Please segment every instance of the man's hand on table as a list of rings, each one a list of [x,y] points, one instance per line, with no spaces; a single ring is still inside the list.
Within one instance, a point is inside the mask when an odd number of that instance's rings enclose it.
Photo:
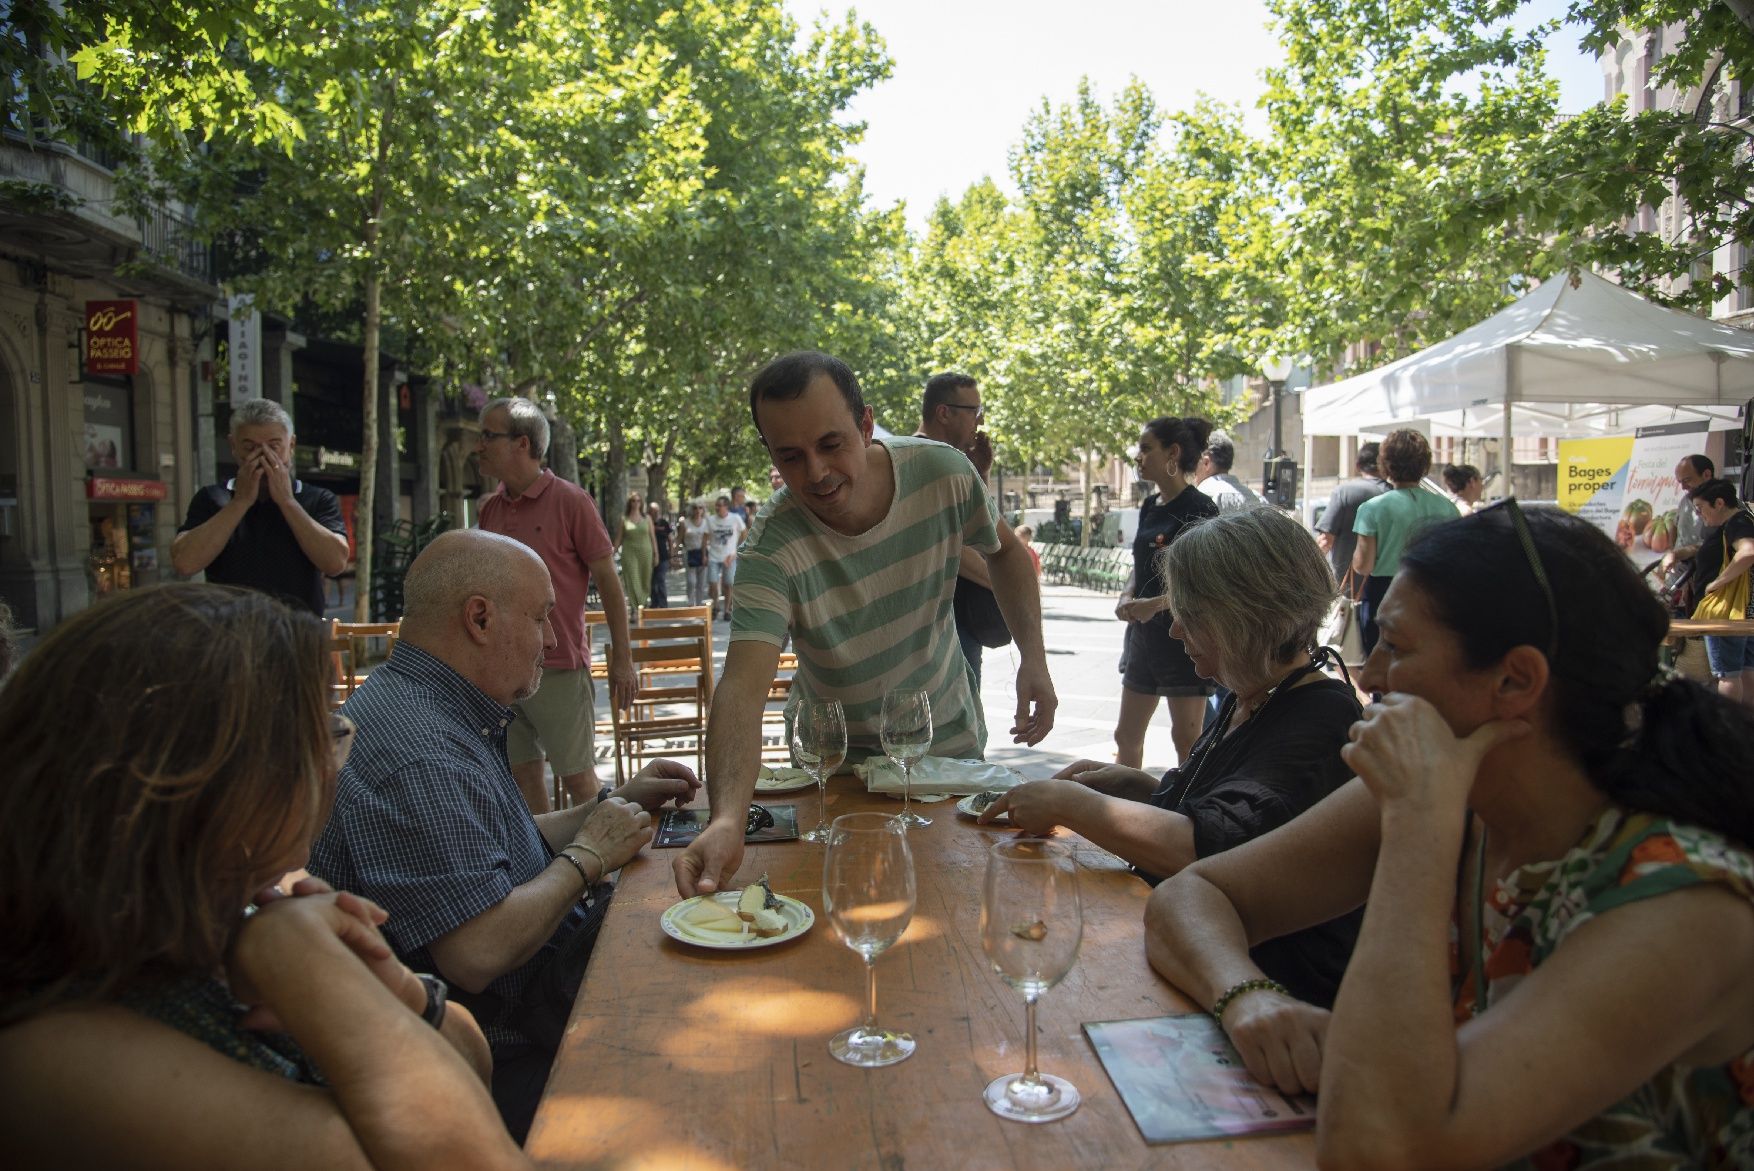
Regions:
[[[725,887],[736,873],[743,857],[746,817],[714,819],[680,855],[672,866],[678,892],[685,897],[713,893]]]
[[[602,859],[606,873],[619,868],[634,856],[653,837],[652,816],[636,803],[614,794],[599,802],[580,827],[572,841],[595,851]]]
[[[1025,661],[1019,669],[1016,680],[1017,705],[1011,733],[1016,743],[1033,746],[1046,737],[1053,727],[1057,698],[1045,662],[1038,664]]]
[[[648,764],[637,773],[634,778],[614,791],[611,795],[636,804],[649,812],[656,813],[666,803],[674,801],[678,808],[686,806],[702,785],[692,770],[678,762],[661,758]]]

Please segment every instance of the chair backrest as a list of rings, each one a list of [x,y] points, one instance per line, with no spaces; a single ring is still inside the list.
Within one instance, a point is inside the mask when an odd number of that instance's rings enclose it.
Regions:
[[[712,607],[708,605],[693,606],[651,607],[642,606],[637,609],[637,622],[641,625],[659,624],[681,621],[702,621],[710,623],[712,619]]]
[[[711,624],[707,619],[653,624],[637,623],[629,628],[630,653],[635,669],[642,677],[642,691],[656,675],[693,675],[696,680],[694,695],[703,707],[710,706],[713,690],[711,639]],[[684,688],[670,688],[681,700]]]
[[[331,655],[338,683],[344,686],[343,700],[363,681],[371,667],[387,659],[394,648],[399,637],[400,621],[369,623],[347,622],[332,618],[330,625]]]

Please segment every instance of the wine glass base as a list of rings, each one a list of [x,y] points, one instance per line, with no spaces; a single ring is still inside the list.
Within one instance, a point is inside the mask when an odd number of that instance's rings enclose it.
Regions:
[[[1024,1074],[1001,1076],[986,1087],[983,1097],[989,1109],[1000,1117],[1015,1121],[1037,1123],[1053,1121],[1071,1115],[1081,1103],[1080,1093],[1070,1082],[1053,1075],[1041,1074],[1034,1086],[1023,1081]]]
[[[829,828],[825,825],[819,825],[799,835],[800,840],[812,842],[825,842],[829,840],[830,834]]]
[[[829,1053],[840,1062],[863,1068],[877,1068],[895,1064],[911,1056],[915,1049],[915,1042],[911,1035],[880,1028],[867,1029],[861,1025],[834,1035],[829,1042]]]
[[[931,819],[909,810],[897,815],[898,820],[909,826],[925,826],[931,824]]]

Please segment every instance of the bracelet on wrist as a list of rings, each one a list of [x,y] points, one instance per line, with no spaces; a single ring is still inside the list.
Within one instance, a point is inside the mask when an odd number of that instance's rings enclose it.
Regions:
[[[1287,989],[1278,981],[1268,978],[1257,978],[1242,981],[1225,990],[1214,1003],[1211,1009],[1211,1015],[1222,1025],[1223,1014],[1232,1001],[1247,993],[1255,991],[1272,991],[1285,996],[1290,995]]]
[[[585,874],[581,859],[574,857],[569,851],[578,850],[591,855],[596,861],[598,868],[598,873],[595,878],[587,877],[586,883],[587,889],[595,882],[604,878],[609,870],[605,858],[594,848],[586,844],[578,842],[572,842],[562,849],[561,853],[579,865],[581,875]]]
[[[589,874],[582,860],[569,852],[570,846],[558,852],[555,856],[559,860],[563,860],[570,864],[580,876],[584,889],[588,891],[593,884],[593,880]]]

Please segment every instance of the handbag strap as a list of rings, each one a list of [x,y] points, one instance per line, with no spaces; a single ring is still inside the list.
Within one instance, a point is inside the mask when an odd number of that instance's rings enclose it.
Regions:
[[[1349,564],[1339,586],[1342,595],[1355,602],[1362,600],[1363,584],[1361,580]]]

